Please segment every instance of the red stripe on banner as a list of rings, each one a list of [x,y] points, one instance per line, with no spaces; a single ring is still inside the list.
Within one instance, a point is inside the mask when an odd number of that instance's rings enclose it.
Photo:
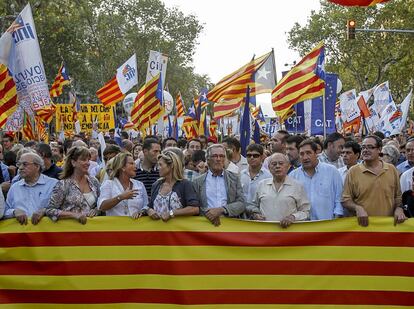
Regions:
[[[119,261],[11,261],[3,261],[0,265],[0,275],[39,275],[56,276],[79,275],[132,275],[149,274],[172,275],[311,275],[374,276],[391,276],[414,277],[414,263],[404,262],[347,261],[289,261],[285,260],[269,261],[254,260],[248,261],[234,261],[224,260],[198,261],[194,260],[188,261],[135,260],[127,261],[121,260]]]
[[[5,290],[0,290],[0,303],[4,304],[11,303],[40,303],[75,304],[136,303],[164,303],[185,305],[210,304],[316,304],[321,305],[325,304],[338,305],[380,305],[409,306],[414,305],[414,292],[344,290],[175,290],[153,289],[130,289],[108,290],[78,290],[74,291],[62,290]]]
[[[99,95],[111,88],[116,84],[117,84],[117,81],[115,76],[114,78],[113,78],[109,81],[101,88],[95,93],[98,95],[99,98]]]
[[[326,84],[322,83],[312,88],[310,88],[299,96],[288,101],[280,105],[276,105],[275,108],[276,111],[281,111],[289,108],[294,105],[298,102],[300,102],[302,96],[308,95],[312,93],[317,93],[324,89]],[[277,104],[277,101],[272,99],[272,104]]]
[[[292,86],[286,89],[278,95],[273,97],[273,100],[279,100],[284,98],[284,97],[289,95],[294,92],[298,91],[319,81],[319,77],[315,75],[303,82]],[[272,92],[275,93],[276,91]]]
[[[301,246],[368,246],[401,247],[414,247],[414,238],[413,233],[405,232],[395,232],[391,233],[383,232],[293,232],[286,233],[282,232],[179,232],[169,231],[163,232],[159,231],[153,232],[146,231],[140,232],[127,231],[125,232],[116,231],[112,232],[47,232],[25,233],[0,233],[0,242],[2,247],[43,246],[141,246],[149,245],[174,246],[241,246],[264,247]]]

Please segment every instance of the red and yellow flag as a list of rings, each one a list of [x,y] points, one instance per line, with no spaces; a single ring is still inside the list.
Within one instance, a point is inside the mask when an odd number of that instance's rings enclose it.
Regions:
[[[315,98],[323,95],[325,87],[324,80],[321,78],[323,73],[324,47],[323,43],[320,43],[295,66],[286,74],[272,92],[272,107],[278,116],[283,119],[287,118],[286,115],[292,106],[302,101]]]
[[[163,109],[161,105],[162,99],[162,86],[160,73],[152,78],[152,79],[142,86],[137,95],[131,112],[131,120],[140,131],[144,131],[152,125],[157,122],[162,115]]]
[[[33,125],[31,119],[31,118],[27,113],[25,110],[24,112],[22,133],[23,137],[29,141],[36,140],[36,136]]]
[[[36,115],[37,116],[41,118],[44,122],[49,123],[51,122],[55,113],[56,109],[56,105],[52,102],[50,102],[50,105],[46,107],[35,111]]]
[[[96,93],[99,99],[105,107],[106,106],[112,106],[124,99],[125,96],[122,92],[118,84],[118,82],[115,76],[101,88]]]
[[[66,71],[66,69],[64,63],[62,63],[58,71],[58,73],[51,87],[50,92],[50,96],[52,97],[56,97],[60,96],[63,92],[63,86],[69,84],[70,84],[70,80],[69,76]]]
[[[147,217],[140,218],[138,223],[126,217],[94,217],[84,226],[73,220],[64,220],[54,223],[45,218],[37,225],[20,226],[14,219],[0,221],[0,304],[9,307],[29,308],[62,307],[71,306],[101,308],[111,307],[174,308],[319,308],[406,308],[414,306],[414,219],[393,227],[392,217],[371,218],[369,227],[358,227],[356,217],[328,221],[294,224],[286,230],[273,223],[239,221],[223,218],[220,227],[212,226],[205,217],[184,218],[177,217],[165,223],[156,222]]]
[[[218,103],[214,104],[213,108],[214,118],[217,119],[230,115],[235,111],[239,109],[244,101],[244,98],[240,99],[237,99],[220,103]]]
[[[177,112],[176,116],[179,117],[185,116],[184,115],[185,111],[184,110],[184,105],[181,94],[179,91],[176,97],[176,112]]]
[[[328,0],[328,1],[333,3],[342,5],[347,6],[371,6],[380,3],[388,2],[390,0]]]
[[[17,107],[17,93],[15,83],[13,79],[10,75],[6,66],[0,63],[0,129],[6,124],[8,117],[16,111]]]

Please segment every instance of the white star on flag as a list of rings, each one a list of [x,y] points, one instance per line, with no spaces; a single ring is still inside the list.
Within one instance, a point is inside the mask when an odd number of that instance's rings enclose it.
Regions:
[[[271,73],[271,71],[267,71],[265,66],[264,66],[257,71],[258,77],[258,79],[263,78],[263,79],[267,79],[267,75]]]

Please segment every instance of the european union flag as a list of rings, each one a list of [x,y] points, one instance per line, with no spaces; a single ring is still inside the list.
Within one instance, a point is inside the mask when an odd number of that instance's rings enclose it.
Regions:
[[[251,88],[247,87],[246,97],[243,114],[242,117],[240,124],[240,136],[241,150],[241,154],[246,157],[246,149],[250,142],[250,105],[249,107],[250,101],[250,89]]]

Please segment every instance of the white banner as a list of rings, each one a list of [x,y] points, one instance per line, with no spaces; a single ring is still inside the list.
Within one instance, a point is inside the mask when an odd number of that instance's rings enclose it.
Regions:
[[[384,109],[386,108],[389,103],[393,102],[390,91],[389,86],[389,82],[387,81],[376,87],[373,93],[374,99],[374,107],[379,114],[382,119]]]
[[[168,56],[157,51],[152,51],[151,49],[149,57],[147,70],[146,81],[147,82],[157,75],[160,71],[161,72],[162,82],[162,89],[164,89],[165,80],[166,76],[166,72],[168,60]]]
[[[351,122],[357,118],[360,117],[360,111],[356,98],[356,93],[355,89],[353,89],[343,93],[339,96],[341,112],[342,112],[342,118],[344,122]]]
[[[50,106],[50,96],[40,50],[37,36],[30,5],[28,4],[18,16],[16,19],[0,39],[0,61],[7,65],[13,76],[16,86],[19,103],[30,115],[35,110]]]
[[[119,86],[122,93],[125,94],[134,86],[138,84],[138,80],[136,54],[132,56],[120,67],[117,70],[116,78]]]
[[[402,114],[401,121],[399,129],[399,133],[401,133],[404,128],[406,124],[410,106],[412,97],[412,88],[409,93],[401,104],[400,107]]]

